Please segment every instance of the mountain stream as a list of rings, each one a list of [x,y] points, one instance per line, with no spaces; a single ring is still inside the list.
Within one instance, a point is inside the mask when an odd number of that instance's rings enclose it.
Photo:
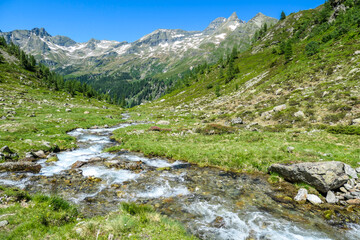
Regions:
[[[121,201],[151,204],[159,211],[183,223],[191,233],[203,239],[274,239],[278,240],[299,239],[359,239],[360,233],[360,227],[356,225],[348,226],[350,230],[344,230],[331,226],[322,218],[310,212],[299,212],[287,206],[282,205],[272,199],[269,194],[272,190],[264,177],[247,174],[238,174],[226,172],[215,168],[203,168],[183,162],[156,158],[147,158],[140,154],[128,152],[110,153],[103,153],[102,150],[115,144],[110,138],[111,133],[118,128],[124,128],[132,125],[127,123],[110,128],[96,129],[77,129],[68,133],[77,138],[79,148],[72,151],[61,152],[57,154],[59,161],[47,164],[45,160],[38,161],[43,166],[40,174],[20,173],[0,173],[0,184],[20,187],[30,192],[43,192],[49,194],[57,194],[77,204],[82,212],[88,216],[107,213],[118,209]],[[77,168],[71,168],[76,161],[81,161]]]

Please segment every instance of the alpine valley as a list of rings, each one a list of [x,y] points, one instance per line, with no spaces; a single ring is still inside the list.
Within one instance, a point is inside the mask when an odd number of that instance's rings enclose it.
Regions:
[[[360,233],[360,0],[329,0],[318,7],[289,14],[279,11],[279,20],[258,14],[248,22],[240,21],[235,13],[228,18],[217,18],[202,32],[159,29],[132,43],[92,39],[85,43],[77,43],[67,37],[50,35],[44,29],[16,30],[0,35],[0,239],[69,239],[98,240],[133,239],[298,240],[359,240]]]
[[[73,79],[77,79],[90,84],[102,92],[110,92],[111,97],[126,98],[130,101],[129,106],[139,104],[143,101],[160,97],[172,87],[185,72],[201,63],[207,62],[212,63],[216,62],[219,58],[224,57],[236,46],[241,52],[248,49],[256,32],[266,24],[270,27],[275,24],[277,20],[259,13],[248,22],[241,21],[234,12],[228,19],[222,17],[215,19],[204,31],[186,31],[178,29],[173,30],[165,29],[159,29],[132,43],[92,39],[84,43],[78,43],[65,36],[52,36],[42,28],[35,28],[31,30],[17,30],[5,33],[0,33],[0,36],[4,36],[8,43],[12,42],[21,47],[26,53],[31,54],[39,61],[49,66],[51,70]]]

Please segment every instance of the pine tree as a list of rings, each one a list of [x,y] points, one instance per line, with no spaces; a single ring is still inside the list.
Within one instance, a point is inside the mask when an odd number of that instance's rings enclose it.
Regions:
[[[281,21],[286,19],[286,15],[284,11],[281,12],[280,21]]]
[[[288,42],[285,47],[284,51],[285,59],[286,63],[290,61],[292,57],[293,53],[292,46],[291,42]]]

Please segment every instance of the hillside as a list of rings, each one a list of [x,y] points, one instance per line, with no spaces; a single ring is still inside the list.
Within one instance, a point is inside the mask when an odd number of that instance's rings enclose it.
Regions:
[[[66,132],[79,127],[88,128],[95,125],[115,124],[121,121],[121,108],[117,106],[109,104],[105,101],[100,101],[94,98],[87,97],[85,93],[76,92],[67,88],[56,90],[59,86],[48,76],[57,76],[49,73],[40,78],[38,74],[42,71],[40,66],[35,66],[31,71],[26,69],[18,57],[10,52],[11,44],[8,48],[4,46],[0,46],[0,58],[1,56],[0,68],[0,146],[8,145],[14,151],[20,155],[20,158],[25,157],[25,152],[40,150],[51,151],[55,149],[60,150],[70,149],[76,146],[75,138],[67,136]],[[59,78],[57,83],[61,83]],[[66,86],[71,82],[67,82]]]
[[[149,154],[158,154],[177,159],[183,159],[208,165],[215,165],[229,168],[266,171],[267,167],[273,162],[334,160],[345,161],[354,166],[359,162],[358,156],[360,107],[359,78],[360,48],[359,33],[359,2],[344,1],[327,3],[314,9],[291,14],[261,35],[249,51],[239,54],[235,53],[214,65],[206,65],[190,74],[184,79],[182,87],[158,101],[134,108],[136,118],[156,121],[163,119],[170,121],[170,126],[165,127],[176,131],[172,134],[168,133],[145,132],[135,136],[124,135],[125,130],[118,134],[126,147]],[[196,147],[190,146],[196,141]],[[138,144],[140,138],[144,143]]]
[[[123,122],[122,117],[123,110],[119,107],[89,96],[84,92],[72,92],[67,89],[56,89],[49,81],[54,74],[50,72],[41,78],[38,76],[41,66],[37,65],[27,69],[23,66],[24,56],[31,59],[33,57],[25,55],[15,48],[16,55],[11,52],[12,46],[7,46],[0,42],[0,164],[14,164],[35,165],[31,161],[39,160],[36,151],[43,150],[42,155],[49,155],[48,162],[51,154],[77,147],[76,138],[67,134],[67,132],[76,128],[87,128],[100,126],[113,125]],[[104,216],[85,217],[78,206],[64,200],[53,193],[49,196],[40,194],[44,189],[37,190],[35,194],[30,194],[26,191],[7,186],[22,182],[21,178],[26,177],[27,172],[20,172],[21,177],[14,181],[5,180],[7,173],[1,165],[0,170],[0,217],[0,239],[41,239],[45,238],[58,239],[91,239],[120,237],[124,239],[150,237],[157,239],[197,239],[188,234],[180,224],[154,211],[151,206],[122,203],[116,211]],[[93,231],[93,225],[104,227],[102,231]],[[20,53],[21,59],[16,54]],[[8,151],[14,152],[8,155]]]

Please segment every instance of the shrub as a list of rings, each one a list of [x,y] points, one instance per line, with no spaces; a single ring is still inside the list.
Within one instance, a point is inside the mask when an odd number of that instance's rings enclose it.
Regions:
[[[311,56],[317,54],[319,52],[319,48],[320,46],[318,42],[314,41],[313,41],[309,43],[308,43],[305,48],[305,52],[307,56]]]
[[[360,127],[356,126],[348,126],[338,125],[336,126],[330,126],[327,130],[327,132],[335,134],[339,134],[354,135],[360,135]]]

